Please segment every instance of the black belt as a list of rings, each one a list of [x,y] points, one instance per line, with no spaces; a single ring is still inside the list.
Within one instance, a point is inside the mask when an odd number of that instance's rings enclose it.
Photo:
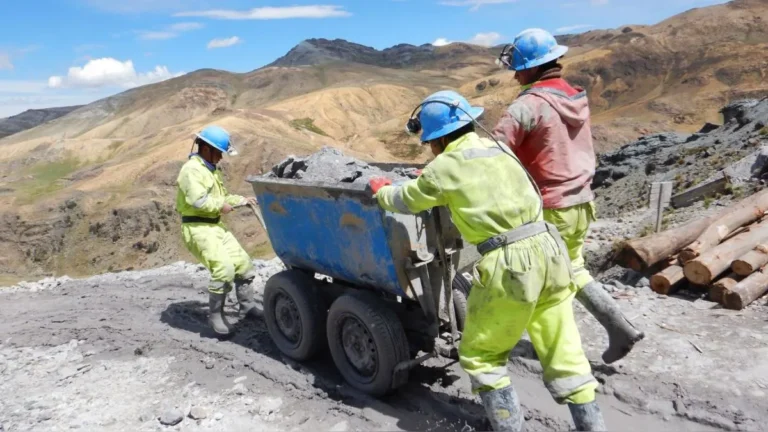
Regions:
[[[220,220],[220,217],[212,218],[208,218],[196,216],[182,216],[182,223],[199,223],[218,224]]]

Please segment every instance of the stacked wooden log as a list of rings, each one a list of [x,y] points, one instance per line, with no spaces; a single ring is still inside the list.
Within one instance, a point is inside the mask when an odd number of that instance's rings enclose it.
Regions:
[[[618,264],[637,271],[652,273],[651,288],[660,294],[669,294],[684,285],[708,289],[710,298],[730,309],[740,310],[768,292],[768,216],[768,190],[764,190],[740,201],[709,217],[701,218],[672,229],[640,238],[627,241],[622,244],[616,258]]]

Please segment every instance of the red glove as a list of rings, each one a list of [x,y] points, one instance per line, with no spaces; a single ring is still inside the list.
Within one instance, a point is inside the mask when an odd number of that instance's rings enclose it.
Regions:
[[[374,177],[369,180],[369,185],[375,195],[384,185],[391,185],[392,181],[390,179],[383,177]]]
[[[422,169],[419,169],[415,171],[415,173],[417,176],[421,176],[422,174]]]

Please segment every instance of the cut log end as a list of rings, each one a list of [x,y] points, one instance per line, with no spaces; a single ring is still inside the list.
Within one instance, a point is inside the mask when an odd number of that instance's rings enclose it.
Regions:
[[[683,269],[679,266],[674,265],[667,268],[663,271],[652,276],[650,280],[651,287],[654,292],[667,295],[675,288],[678,283],[684,279]]]
[[[737,260],[733,262],[731,267],[733,272],[741,276],[747,276],[758,270],[755,268],[748,262],[740,260]]]
[[[695,260],[687,263],[684,268],[684,276],[692,283],[698,285],[707,285],[711,283],[714,277],[708,266]]]
[[[724,297],[724,302],[722,303],[727,309],[734,310],[743,310],[746,306],[744,303],[740,294],[736,292],[728,292]]]

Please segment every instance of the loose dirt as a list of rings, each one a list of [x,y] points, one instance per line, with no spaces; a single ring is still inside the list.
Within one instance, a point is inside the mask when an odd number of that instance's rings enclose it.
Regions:
[[[257,319],[238,323],[235,337],[221,342],[208,330],[206,283],[209,275],[199,266],[182,262],[149,271],[113,273],[80,280],[52,279],[0,289],[0,393],[0,431],[69,430],[134,431],[273,430],[487,430],[480,399],[470,394],[467,376],[453,360],[437,359],[413,370],[408,385],[377,401],[346,386],[326,352],[308,364],[298,364],[283,357],[270,340],[264,323]],[[712,307],[712,303],[680,297],[659,297],[646,288],[625,287],[614,294],[627,315],[648,334],[628,358],[608,367],[598,360],[607,340],[600,326],[577,305],[576,312],[586,351],[601,384],[599,398],[609,429],[630,431],[759,430],[768,418],[765,407],[768,384],[768,366],[759,360],[767,354],[764,335],[768,327],[764,300],[739,313]],[[567,430],[571,425],[567,407],[555,405],[541,382],[540,367],[529,342],[522,340],[510,357],[509,372],[525,406],[528,431]],[[280,261],[256,261],[260,274],[253,283],[258,298],[268,277],[283,268]],[[226,309],[231,321],[238,321],[231,298]]]

